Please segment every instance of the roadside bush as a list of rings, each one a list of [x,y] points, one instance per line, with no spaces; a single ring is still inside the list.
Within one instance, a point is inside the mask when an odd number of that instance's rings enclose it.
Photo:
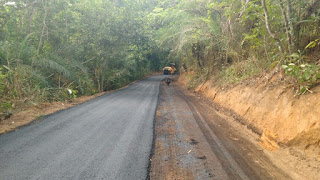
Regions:
[[[2,69],[0,66],[0,98],[4,97],[3,96],[4,91],[6,86],[5,87],[4,79],[7,77],[5,76],[7,75],[3,74]]]
[[[286,57],[286,58],[283,63],[282,68],[287,75],[292,76],[297,80],[297,94],[304,94],[307,92],[313,92],[309,90],[317,83],[317,82],[320,78],[320,66],[315,63],[309,62],[307,62],[309,58],[299,51],[298,53],[294,53]],[[320,45],[319,39],[310,42],[305,48],[306,49],[310,49],[315,48],[315,47]]]
[[[268,62],[264,61],[260,61],[253,57],[245,61],[236,62],[231,65],[227,67],[222,68],[222,69],[219,75],[219,79],[223,81],[223,82],[227,82],[236,83],[240,81],[254,76],[267,70],[270,65]]]
[[[75,98],[77,98],[78,91],[76,90],[71,89],[67,88],[49,88],[47,89],[46,90],[47,100],[50,102],[58,101],[62,101],[71,100]]]
[[[297,91],[298,94],[304,94],[309,91],[310,92],[311,92],[310,89],[320,78],[320,68],[318,65],[305,63],[302,64],[298,63],[291,63],[287,64],[281,65],[287,75],[295,77],[297,80],[298,85],[299,87]]]
[[[1,99],[0,104],[0,121],[2,115],[6,115],[8,112],[8,111],[12,109],[12,105],[11,103],[6,101],[6,99],[4,99],[6,88],[5,79],[6,81],[7,74],[4,74],[1,67],[0,68],[0,101]]]

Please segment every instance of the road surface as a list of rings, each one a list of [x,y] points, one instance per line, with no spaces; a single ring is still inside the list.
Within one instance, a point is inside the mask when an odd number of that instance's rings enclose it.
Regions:
[[[147,178],[150,153],[152,148],[153,132],[153,123],[158,100],[159,88],[160,83],[164,76],[154,76],[128,87],[105,95],[75,107],[56,113],[45,118],[39,122],[22,128],[9,134],[0,136],[0,180],[13,179],[115,179],[143,179]]]

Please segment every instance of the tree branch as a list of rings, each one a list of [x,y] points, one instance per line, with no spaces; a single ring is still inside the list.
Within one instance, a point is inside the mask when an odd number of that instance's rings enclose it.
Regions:
[[[281,46],[280,41],[272,31],[269,23],[269,15],[267,9],[265,0],[261,0],[261,1],[263,8],[265,16],[265,21],[266,27],[270,36],[276,41],[278,48],[281,54],[283,55],[283,50]]]
[[[38,50],[38,54],[40,49],[40,48],[42,44],[42,39],[44,35],[44,33],[46,26],[46,19],[47,13],[46,2],[44,2],[44,11],[43,24],[42,31],[40,37],[37,52]]]

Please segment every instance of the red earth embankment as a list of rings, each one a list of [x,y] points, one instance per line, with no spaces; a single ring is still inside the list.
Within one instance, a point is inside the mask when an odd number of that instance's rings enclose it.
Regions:
[[[313,93],[309,93],[304,95],[296,95],[293,88],[283,83],[267,83],[266,78],[262,77],[246,82],[240,83],[232,87],[221,87],[214,84],[214,81],[209,81],[202,84],[195,89],[195,92],[199,93],[216,104],[232,110],[244,120],[246,125],[262,135],[260,144],[268,150],[275,150],[282,144],[299,148],[305,151],[315,152],[320,156],[320,88],[319,86],[312,89]],[[180,83],[186,87],[189,80],[187,74],[180,75]]]

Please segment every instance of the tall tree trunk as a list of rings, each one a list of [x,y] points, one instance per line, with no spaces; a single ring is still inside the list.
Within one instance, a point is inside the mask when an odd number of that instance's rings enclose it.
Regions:
[[[26,29],[27,35],[30,34],[31,28],[30,27],[32,23],[33,17],[35,13],[35,8],[33,6],[29,5],[27,7],[29,8],[27,9],[29,17],[28,18],[27,28]]]
[[[102,92],[104,91],[104,87],[105,73],[107,61],[106,59],[102,59],[103,61],[101,65],[101,69],[100,73],[101,71],[100,76],[100,87],[99,91]]]
[[[284,54],[283,51],[283,49],[281,45],[280,41],[272,31],[269,23],[269,15],[267,9],[266,3],[265,0],[261,0],[261,1],[263,8],[265,16],[265,21],[266,27],[270,36],[275,40],[279,50],[282,55]]]
[[[67,10],[66,12],[65,21],[66,35],[66,42],[69,42],[69,34],[68,25],[68,21]]]
[[[61,88],[61,73],[59,73],[58,80],[58,87]]]
[[[284,8],[283,2],[282,0],[278,0],[279,2],[282,14],[285,26],[286,33],[288,46],[288,50],[291,55],[292,51],[292,40],[291,36],[292,37],[290,33],[289,25],[288,21],[287,14]]]
[[[231,19],[233,18],[229,19],[227,22],[228,26],[229,33],[230,31],[231,41],[235,40],[234,39],[234,37],[232,24]]]
[[[97,85],[97,89],[100,93],[100,73],[97,71],[100,71],[96,69],[94,70],[95,74],[95,76],[97,83],[96,81]]]
[[[101,87],[100,92],[104,92],[104,81],[105,77],[104,72],[104,68],[101,73],[101,84],[100,89]]]
[[[47,13],[46,0],[44,3],[44,15],[43,20],[42,24],[43,23],[42,30],[39,40],[38,48],[37,50],[39,54],[40,47],[41,49],[42,41],[46,27],[46,19]]]
[[[296,49],[295,42],[297,38],[295,36],[294,29],[295,31],[294,26],[292,20],[291,14],[292,12],[291,2],[290,0],[286,0],[287,4],[287,17],[288,21],[289,31],[291,38],[291,50],[295,51]]]

